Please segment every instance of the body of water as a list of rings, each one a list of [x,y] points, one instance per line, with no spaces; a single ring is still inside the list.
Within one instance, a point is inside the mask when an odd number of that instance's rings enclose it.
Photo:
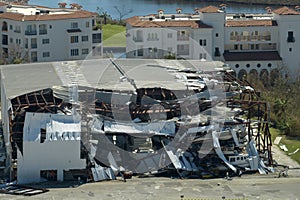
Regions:
[[[66,2],[68,5],[72,3],[77,3],[83,6],[83,9],[91,11],[96,11],[97,7],[101,8],[109,14],[114,19],[118,19],[119,15],[115,7],[116,6],[124,13],[127,11],[132,10],[132,12],[123,18],[127,18],[132,16],[136,16],[152,14],[156,14],[158,9],[163,9],[167,13],[172,13],[176,12],[176,8],[182,8],[184,13],[193,13],[194,8],[199,8],[211,5],[218,6],[223,2],[206,2],[194,0],[30,0],[29,3],[30,4],[42,5],[50,7],[58,7],[58,2]],[[267,11],[265,9],[266,5],[255,5],[245,4],[227,3],[228,7],[227,9],[227,13],[264,13]]]

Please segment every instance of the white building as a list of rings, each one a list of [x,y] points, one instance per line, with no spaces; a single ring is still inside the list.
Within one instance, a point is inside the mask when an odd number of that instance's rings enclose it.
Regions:
[[[71,4],[71,8],[66,8],[66,3],[59,3],[59,8],[49,8],[41,6],[17,4],[11,4],[0,2],[0,20],[1,30],[0,39],[2,59],[7,59],[8,62],[12,62],[15,58],[20,57],[30,62],[58,61],[63,60],[73,60],[84,59],[89,53],[93,51],[92,56],[102,56],[102,30],[101,30],[95,26],[95,13],[89,12],[81,9],[81,6],[77,4]]]
[[[250,73],[265,80],[272,78],[278,75],[278,69],[292,80],[298,78],[300,70],[300,60],[297,56],[300,52],[300,47],[297,38],[300,32],[300,10],[283,7],[273,11],[268,8],[266,14],[227,14],[224,6],[220,8],[211,6],[199,9],[195,9],[193,14],[183,14],[181,9],[177,9],[177,14],[166,14],[160,9],[157,14],[129,18],[127,21],[127,40],[126,49],[128,57],[151,58],[159,58],[171,54],[178,58],[208,60],[210,59],[223,61],[232,67],[240,78]],[[160,54],[157,52],[164,52]]]

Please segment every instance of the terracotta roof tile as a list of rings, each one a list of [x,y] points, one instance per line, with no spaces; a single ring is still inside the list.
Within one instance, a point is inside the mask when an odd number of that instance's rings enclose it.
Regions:
[[[96,15],[95,14],[95,13],[83,10],[75,10],[67,14],[55,14],[37,15],[25,15],[17,13],[5,12],[0,14],[0,18],[9,19],[19,21],[37,21],[56,20],[70,19],[83,18],[88,18]]]
[[[225,26],[230,27],[242,27],[259,26],[276,26],[278,25],[276,21],[272,20],[227,20],[225,24]]]
[[[0,2],[0,6],[5,6],[8,5],[4,2]]]
[[[145,28],[158,27],[182,27],[201,28],[212,28],[212,27],[198,20],[199,21],[191,20],[182,20],[174,21],[176,20],[164,21],[158,21],[140,20],[140,18],[136,16],[128,19],[127,18],[127,23],[134,27],[141,27]]]
[[[274,60],[282,60],[282,59],[277,51],[269,51],[251,52],[227,52],[225,51],[223,55],[226,62],[227,61],[255,61]]]
[[[200,12],[205,13],[219,13],[220,11],[218,7],[212,6],[209,6],[199,9]]]
[[[273,13],[280,15],[299,15],[300,13],[296,11],[285,6],[280,8],[279,8],[273,11]]]

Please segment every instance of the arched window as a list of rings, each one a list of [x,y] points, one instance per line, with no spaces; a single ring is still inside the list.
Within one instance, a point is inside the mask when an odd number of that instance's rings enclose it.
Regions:
[[[253,31],[251,34],[251,40],[259,40],[260,35],[258,31]]]
[[[238,32],[236,31],[234,31],[230,33],[230,40],[235,41],[239,40],[238,39]]]
[[[263,69],[260,73],[260,80],[265,84],[263,85],[267,85],[269,82],[269,72],[265,69]]]
[[[258,73],[256,69],[251,69],[249,74],[249,78],[250,82],[256,81],[258,78]]]
[[[243,69],[239,71],[238,75],[238,79],[242,80],[247,77],[247,73],[246,70]]]
[[[241,34],[241,40],[249,40],[250,39],[249,35],[250,36],[249,32],[247,31],[243,31]]]
[[[264,31],[262,37],[263,40],[270,41],[271,39],[271,33],[268,31]]]

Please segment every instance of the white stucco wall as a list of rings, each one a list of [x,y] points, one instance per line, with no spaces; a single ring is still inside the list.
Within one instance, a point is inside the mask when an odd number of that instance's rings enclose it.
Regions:
[[[80,138],[75,139],[70,137],[67,140],[62,137],[56,137],[56,139],[46,139],[42,144],[40,140],[40,129],[42,128],[48,131],[52,131],[46,133],[46,138],[50,138],[49,134],[55,133],[56,136],[61,135],[67,131],[79,131],[74,129],[80,121],[80,117],[45,113],[31,113],[27,112],[25,117],[25,121],[23,131],[23,154],[19,150],[17,157],[18,163],[17,170],[17,180],[19,184],[38,182],[45,180],[40,177],[40,170],[57,170],[57,181],[63,181],[63,171],[71,169],[84,169],[86,166],[86,159],[80,159]],[[54,129],[49,129],[49,125],[52,121],[59,122],[59,124],[67,123],[66,127],[71,127],[72,130],[68,130],[64,127]]]

